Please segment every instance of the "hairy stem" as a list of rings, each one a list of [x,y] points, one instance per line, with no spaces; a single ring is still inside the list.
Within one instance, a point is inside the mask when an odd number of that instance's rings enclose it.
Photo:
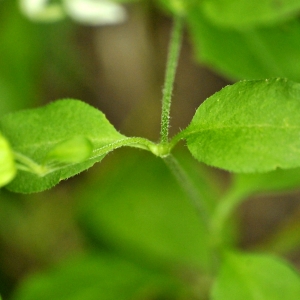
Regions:
[[[161,138],[161,143],[168,143],[169,133],[169,129],[170,113],[171,103],[173,88],[175,77],[179,56],[181,46],[183,26],[182,25],[182,18],[178,16],[175,16],[174,21],[169,48],[167,64],[164,83],[162,104],[161,125],[161,130],[160,134]]]

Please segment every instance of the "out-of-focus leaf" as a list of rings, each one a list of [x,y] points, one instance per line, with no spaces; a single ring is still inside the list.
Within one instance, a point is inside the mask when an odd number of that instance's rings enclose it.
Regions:
[[[281,168],[285,169],[300,167],[300,142],[299,138],[300,126],[300,84],[279,78],[277,79],[250,81],[243,81],[226,87],[209,98],[199,107],[189,126],[178,135],[187,140],[187,145],[192,154],[200,161],[210,165],[231,171],[248,173],[265,172]]]
[[[129,262],[118,257],[104,254],[86,256],[70,260],[45,273],[37,274],[26,279],[17,290],[12,298],[14,300],[92,300],[117,300],[145,299],[144,297],[167,290],[172,290],[172,284],[174,287],[177,282],[168,277],[152,271],[143,268]]]
[[[284,170],[280,169],[266,173],[252,174],[233,174],[233,183],[236,189],[245,191],[245,194],[251,194],[263,192],[277,192],[296,189],[296,188],[300,188],[300,168]]]
[[[1,114],[24,108],[31,106],[38,101],[40,90],[40,81],[43,76],[42,72],[43,68],[43,59],[45,51],[45,43],[48,32],[46,28],[38,27],[24,19],[19,11],[16,1],[0,1],[0,25],[2,29],[0,33],[0,94],[1,98],[0,105],[0,112]]]
[[[85,183],[75,195],[80,195],[82,205],[80,211],[82,223],[87,230],[97,239],[131,255],[160,263],[185,265],[207,269],[211,263],[208,248],[208,236],[203,224],[195,208],[191,205],[190,201],[178,186],[165,165],[160,159],[148,155],[145,151],[144,155],[126,153],[126,165],[123,159],[120,163],[114,164],[109,173],[93,182]],[[85,192],[81,192],[84,187]]]
[[[296,19],[269,27],[259,27],[251,29],[231,29],[218,26],[210,22],[200,9],[190,9],[187,19],[194,44],[197,59],[201,62],[207,64],[226,76],[233,79],[255,79],[275,77],[286,77],[296,81],[300,81],[300,67],[297,60],[300,56],[300,22]]]
[[[210,17],[212,21],[222,26],[232,27],[238,29],[244,26],[249,27],[257,26],[259,25],[276,23],[280,21],[294,17],[299,13],[300,7],[300,1],[298,0],[272,1],[274,0],[204,0],[201,4],[205,13]]]
[[[253,254],[245,254],[227,253],[224,257],[219,274],[212,290],[212,299],[215,300],[270,300],[280,300],[284,299],[289,300],[298,300],[300,293],[300,276],[286,263],[277,258],[265,255]]]

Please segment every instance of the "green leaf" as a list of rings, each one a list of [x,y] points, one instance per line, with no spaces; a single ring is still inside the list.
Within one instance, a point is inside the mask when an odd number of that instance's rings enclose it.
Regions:
[[[283,1],[265,0],[205,0],[202,4],[204,12],[210,17],[212,21],[222,26],[233,27],[239,29],[244,26],[255,26],[263,24],[270,24],[274,23],[297,16],[300,8],[300,0],[287,0]]]
[[[300,168],[296,168],[287,170],[277,169],[277,170],[265,173],[253,174],[234,174],[233,180],[233,184],[235,189],[240,191],[244,191],[244,194],[250,195],[255,193],[266,192],[278,192],[296,189],[296,188],[300,188]]]
[[[243,81],[226,87],[209,98],[199,107],[191,123],[179,136],[186,139],[188,147],[195,158],[209,165],[225,169],[230,171],[250,173],[271,171],[280,168],[286,169],[300,167],[300,84],[280,78],[276,79],[252,81]]]
[[[29,193],[41,191],[52,187],[62,180],[70,177],[92,166],[95,162],[100,161],[110,151],[119,146],[118,141],[122,146],[122,141],[126,138],[115,130],[113,126],[109,123],[103,113],[87,104],[80,101],[72,100],[61,100],[38,109],[26,110],[10,114],[4,117],[0,121],[0,128],[5,135],[10,141],[18,161],[20,170],[15,179],[7,187],[11,190],[17,192]],[[81,136],[92,143],[93,151],[93,155],[83,162],[75,163],[59,166],[44,163],[50,157],[46,155],[59,157],[57,151],[62,155],[61,150],[66,146],[75,142],[77,136]],[[87,154],[87,149],[85,149],[83,154]],[[69,161],[74,161],[72,157]],[[113,143],[117,143],[116,147]],[[64,160],[68,160],[65,156]]]
[[[81,203],[80,214],[81,222],[90,235],[98,241],[136,258],[148,260],[154,264],[175,264],[194,268],[199,267],[205,270],[209,268],[211,264],[208,246],[208,235],[196,209],[191,204],[185,193],[181,190],[169,170],[161,160],[144,152],[132,154],[124,149],[127,158],[125,164],[123,156],[116,161],[112,161],[113,165],[106,166],[110,173],[96,175],[95,181],[91,181],[75,186],[82,192],[78,193],[75,189],[74,196],[80,197],[77,201]],[[201,180],[199,174],[197,180]],[[113,156],[116,160],[118,155]],[[101,187],[98,186],[101,180]]]
[[[15,177],[16,173],[16,168],[11,148],[7,140],[0,134],[0,187],[5,185],[7,184]]]
[[[164,290],[171,289],[176,281],[153,271],[148,270],[115,256],[104,254],[88,255],[70,260],[59,265],[46,273],[37,274],[28,278],[17,290],[12,298],[14,300],[93,300],[115,300],[148,299],[147,296]]]
[[[300,277],[294,270],[283,261],[277,258],[265,255],[253,254],[247,254],[227,253],[222,263],[220,272],[212,289],[212,299],[215,300],[270,300],[280,300],[284,299],[289,300],[298,300],[300,293]]]
[[[296,81],[300,81],[300,65],[297,63],[300,56],[300,24],[297,19],[277,25],[266,27],[259,27],[251,29],[233,29],[221,27],[213,23],[204,15],[203,11],[194,8],[188,12],[187,20],[195,48],[197,58],[200,62],[208,65],[228,77],[234,79],[256,79],[274,77],[286,77]]]

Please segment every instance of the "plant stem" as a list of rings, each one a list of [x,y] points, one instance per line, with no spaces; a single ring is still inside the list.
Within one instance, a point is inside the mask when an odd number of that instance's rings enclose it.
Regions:
[[[182,18],[179,16],[175,16],[169,47],[167,63],[163,92],[162,104],[161,125],[161,130],[160,135],[161,139],[161,143],[168,143],[169,131],[169,127],[170,113],[172,94],[175,77],[179,56],[181,46],[183,27],[182,22]]]
[[[211,247],[218,249],[223,243],[222,237],[226,221],[228,221],[229,217],[234,210],[242,201],[244,199],[248,196],[248,193],[243,190],[236,189],[232,189],[220,202],[215,211],[212,217],[211,222],[210,228],[211,240]]]
[[[170,154],[162,158],[182,188],[186,193],[191,201],[192,204],[196,209],[201,219],[204,223],[208,230],[209,222],[209,210],[204,201],[200,201],[201,197],[198,190],[188,175],[176,159],[172,154]]]

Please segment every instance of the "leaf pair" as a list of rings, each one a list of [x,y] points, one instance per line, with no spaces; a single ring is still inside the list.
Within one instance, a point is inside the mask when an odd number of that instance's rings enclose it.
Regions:
[[[196,159],[209,165],[231,171],[248,173],[265,172],[279,168],[286,169],[300,167],[300,84],[278,78],[269,80],[243,81],[226,87],[206,100],[198,109],[189,126],[181,132],[167,145],[168,151],[181,139],[186,139],[188,148]],[[10,142],[15,154],[18,164],[19,171],[14,181],[7,187],[14,191],[27,193],[41,191],[52,187],[62,180],[70,177],[90,167],[96,162],[101,161],[106,154],[115,149],[126,145],[146,149],[157,155],[156,151],[161,145],[157,145],[143,138],[129,138],[122,135],[108,122],[103,113],[85,103],[74,100],[61,100],[42,108],[27,110],[7,115],[0,120],[0,129]],[[4,152],[2,159],[6,161],[7,166],[12,164],[12,156],[8,152],[6,143],[3,139],[2,148]]]

